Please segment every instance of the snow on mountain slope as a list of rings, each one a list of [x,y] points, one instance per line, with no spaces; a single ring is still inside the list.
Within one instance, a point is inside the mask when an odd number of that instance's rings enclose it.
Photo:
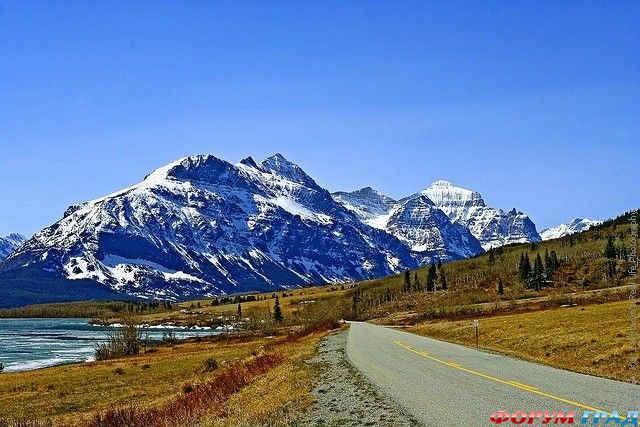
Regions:
[[[437,260],[450,260],[468,257],[483,252],[481,245],[473,235],[465,227],[453,222],[427,197],[423,195],[417,195],[400,202],[391,209],[388,220],[385,225],[386,230],[407,244],[416,255],[420,264],[425,264]]]
[[[141,183],[101,198],[70,207],[60,221],[36,234],[0,265],[4,277],[33,269],[64,280],[88,280],[101,283],[116,291],[142,297],[182,298],[243,291],[275,289],[279,287],[359,279],[390,274],[417,265],[409,249],[397,238],[364,224],[350,211],[338,203],[299,167],[278,154],[258,164],[250,157],[235,165],[209,155],[187,157],[160,168],[147,176]]]
[[[21,244],[25,241],[25,237],[17,233],[13,233],[4,237],[0,237],[0,262],[6,258]]]
[[[591,220],[587,218],[576,218],[569,222],[545,229],[540,234],[542,240],[549,240],[558,238],[583,231],[585,231],[594,226],[601,224],[603,221]]]
[[[434,202],[434,205],[444,212],[451,220],[468,228],[474,236],[478,239],[485,250],[495,247],[513,243],[532,242],[541,240],[534,224],[527,215],[514,209],[508,212],[495,208],[487,206],[480,193],[459,187],[447,181],[441,180],[433,183],[426,189],[421,192]]]
[[[475,237],[464,227],[453,223],[442,210],[438,209],[428,197],[422,194],[418,194],[404,199],[400,201],[396,201],[368,187],[364,189],[349,193],[341,192],[333,194],[334,198],[356,214],[362,221],[373,227],[384,230],[397,237],[409,247],[420,264],[428,263],[436,259],[447,260],[463,258],[475,255],[482,252],[482,248]]]
[[[390,210],[397,202],[391,198],[369,187],[360,190],[349,192],[338,192],[331,194],[335,199],[349,210],[353,212],[363,221],[377,228],[384,228],[384,226],[378,226],[380,223],[379,217],[388,215]]]
[[[443,259],[467,258],[492,247],[502,246],[506,244],[537,241],[541,240],[534,224],[527,215],[514,209],[508,212],[487,206],[480,193],[459,187],[447,181],[438,180],[419,193],[394,203],[392,199],[369,188],[350,193],[333,193],[334,198],[356,214],[364,222],[376,228],[385,230],[399,238],[415,251],[420,250],[429,253],[440,253]],[[400,212],[406,209],[410,209],[410,213]],[[441,214],[445,215],[450,221],[445,220]],[[477,242],[482,246],[478,250]]]

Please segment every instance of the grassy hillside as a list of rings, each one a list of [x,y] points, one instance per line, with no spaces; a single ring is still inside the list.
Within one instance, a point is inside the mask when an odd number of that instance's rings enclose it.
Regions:
[[[545,300],[546,306],[565,304],[575,298],[605,300],[624,298],[629,291],[620,290],[620,286],[631,284],[630,265],[625,258],[625,252],[628,258],[634,245],[632,233],[631,214],[627,213],[590,230],[574,235],[535,244],[516,244],[502,247],[469,259],[451,262],[436,268],[436,292],[425,291],[429,267],[423,267],[409,273],[410,289],[406,290],[404,274],[358,283],[350,295],[354,309],[354,317],[365,319],[388,316],[393,313],[410,311],[419,313],[422,319],[456,316],[474,315],[489,308],[501,311],[505,307],[517,308],[519,301]],[[520,260],[525,254],[533,265],[538,254],[542,261],[543,270],[539,288],[531,285],[530,278],[522,279],[519,269]],[[552,270],[546,270],[545,255],[554,252],[558,262]],[[610,240],[614,250],[609,259],[604,255]],[[446,277],[446,290],[443,285],[442,276]]]

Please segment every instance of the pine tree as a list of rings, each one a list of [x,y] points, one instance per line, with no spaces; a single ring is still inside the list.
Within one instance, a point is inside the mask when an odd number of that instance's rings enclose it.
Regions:
[[[614,278],[616,274],[616,261],[613,259],[609,259],[607,263],[607,277],[612,278]]]
[[[237,317],[239,321],[242,317],[242,308],[240,303],[238,303],[237,310]]]
[[[436,288],[436,283],[437,277],[436,268],[435,264],[432,263],[429,268],[427,274],[427,281],[426,285],[427,287],[427,291],[434,292],[435,292]]]
[[[499,277],[498,284],[498,294],[502,296],[503,294],[504,296],[504,290],[503,283],[501,277]]]
[[[550,257],[554,272],[560,267],[560,263],[555,250],[552,250],[550,253]]]
[[[528,283],[531,271],[531,264],[528,256],[528,252],[521,255],[519,265],[519,276],[522,282]]]
[[[488,252],[488,261],[487,261],[489,266],[493,266],[493,265],[495,262],[495,254],[493,248],[490,248]]]
[[[409,292],[411,289],[411,282],[410,271],[408,270],[406,270],[404,276],[403,288],[403,292]]]
[[[274,312],[274,318],[275,322],[280,323],[284,320],[284,318],[280,305],[278,296],[277,295],[275,299]]]
[[[358,312],[359,304],[361,300],[360,290],[356,286],[352,299],[352,308],[354,319],[358,319]]]
[[[519,259],[518,268],[518,274],[520,279],[523,280],[524,280],[524,259],[524,255],[522,252]]]
[[[541,287],[543,282],[543,278],[544,270],[542,259],[538,253],[535,259],[532,274],[531,273],[530,287],[538,291],[539,291]]]
[[[442,264],[441,259],[438,259],[437,268],[440,269],[442,268]]]
[[[418,274],[417,270],[416,269],[414,276],[414,288],[412,288],[416,291],[420,291],[421,289],[421,285]]]
[[[559,262],[555,250],[550,251],[552,252],[545,251],[545,257],[544,266],[545,276],[548,281],[553,281],[554,275],[556,271],[559,267]]]
[[[440,285],[441,289],[446,290],[447,290],[448,287],[446,278],[445,271],[442,269],[440,269]]]
[[[616,249],[613,240],[614,239],[610,236],[609,236],[604,251],[604,257],[611,259],[615,259],[616,257]]]

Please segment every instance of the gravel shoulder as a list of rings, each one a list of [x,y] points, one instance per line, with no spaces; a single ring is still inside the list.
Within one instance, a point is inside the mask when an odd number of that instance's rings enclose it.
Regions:
[[[312,391],[315,399],[314,405],[303,421],[301,425],[319,426],[419,426],[420,424],[374,386],[350,363],[346,355],[347,335],[349,330],[342,330],[326,337],[319,346],[317,354],[309,360],[317,374],[317,381]]]

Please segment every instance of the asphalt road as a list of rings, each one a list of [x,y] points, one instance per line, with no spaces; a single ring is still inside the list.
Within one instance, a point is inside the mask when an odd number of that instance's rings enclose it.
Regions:
[[[419,336],[398,330],[370,324],[353,322],[350,327],[347,343],[347,355],[352,364],[392,399],[426,426],[474,426],[497,425],[488,419],[493,412],[576,411],[575,424],[579,424],[583,411],[617,411],[626,415],[627,410],[640,410],[640,386],[571,372]],[[534,420],[533,425],[542,425],[542,420]],[[509,421],[499,425],[514,425]]]

